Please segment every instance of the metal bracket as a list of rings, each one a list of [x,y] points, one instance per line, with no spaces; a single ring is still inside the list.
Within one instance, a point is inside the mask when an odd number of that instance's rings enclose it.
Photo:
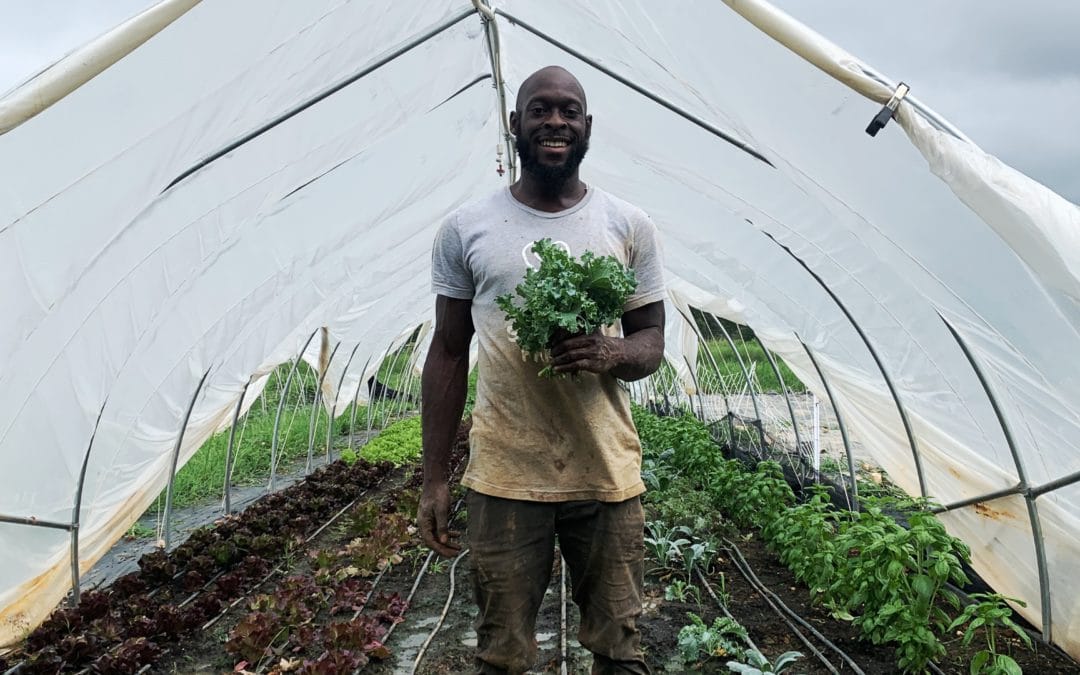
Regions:
[[[873,138],[893,118],[897,109],[910,90],[909,86],[902,82],[897,87],[888,103],[882,109],[872,120],[865,131]]]

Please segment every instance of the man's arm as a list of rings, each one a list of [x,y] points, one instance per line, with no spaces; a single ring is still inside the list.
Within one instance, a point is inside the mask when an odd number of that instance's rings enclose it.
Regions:
[[[448,530],[449,508],[449,457],[461,419],[467,395],[469,347],[474,330],[471,314],[471,300],[461,300],[438,295],[436,299],[436,326],[422,375],[422,400],[423,486],[418,515],[418,524],[423,542],[431,549],[446,557],[455,556],[461,547],[451,541],[451,534]]]
[[[553,370],[558,373],[573,373],[579,371],[598,373],[608,372],[624,381],[633,381],[644,378],[656,371],[663,358],[665,314],[663,302],[657,301],[624,313],[622,317],[624,338],[615,338],[597,334],[571,338],[561,342],[552,349]]]

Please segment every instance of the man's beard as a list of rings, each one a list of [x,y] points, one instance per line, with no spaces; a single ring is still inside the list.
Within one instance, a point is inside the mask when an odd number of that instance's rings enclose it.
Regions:
[[[529,140],[520,135],[515,139],[515,146],[524,171],[536,178],[539,183],[550,190],[555,191],[564,186],[569,179],[573,177],[588,150],[588,140],[579,138],[572,144],[570,153],[564,162],[560,165],[550,165],[542,164],[533,152],[533,148]]]

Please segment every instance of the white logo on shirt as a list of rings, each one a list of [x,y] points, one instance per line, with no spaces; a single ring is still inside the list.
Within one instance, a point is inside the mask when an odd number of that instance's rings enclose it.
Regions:
[[[537,269],[541,262],[538,256],[534,253],[532,249],[536,242],[530,242],[523,247],[522,252],[522,257],[525,264],[528,268]],[[553,244],[563,249],[568,255],[572,255],[570,247],[565,241],[553,241]]]

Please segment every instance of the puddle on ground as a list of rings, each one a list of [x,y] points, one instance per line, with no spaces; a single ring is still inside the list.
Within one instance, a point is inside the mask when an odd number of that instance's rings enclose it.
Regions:
[[[438,621],[439,616],[431,616],[419,620],[409,626],[412,631],[400,638],[396,633],[392,638],[393,646],[392,650],[395,655],[396,672],[409,672],[421,647],[430,635],[431,630]]]

